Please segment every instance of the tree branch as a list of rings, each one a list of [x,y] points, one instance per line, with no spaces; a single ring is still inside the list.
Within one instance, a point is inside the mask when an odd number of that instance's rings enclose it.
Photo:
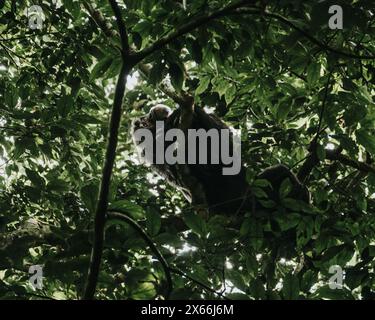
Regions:
[[[171,276],[171,273],[174,273],[186,278],[200,286],[206,290],[219,296],[224,299],[229,300],[222,294],[218,292],[201,282],[184,273],[184,272],[176,268],[170,266],[152,240],[139,224],[124,213],[118,212],[121,211],[117,209],[114,211],[109,210],[107,214],[109,220],[118,220],[122,221],[126,223],[135,229],[149,246],[151,250],[155,255],[161,264],[162,264],[168,285],[168,290],[167,299],[173,289],[173,284]]]
[[[123,221],[135,229],[149,246],[151,250],[155,255],[161,264],[163,268],[166,277],[167,283],[167,292],[165,298],[168,299],[173,289],[173,284],[169,266],[167,261],[156,246],[153,241],[138,223],[129,217],[125,213],[119,212],[120,210],[116,209],[116,211],[109,210],[107,214],[109,220],[118,220]]]
[[[121,11],[116,1],[117,0],[109,0],[111,6],[116,18],[117,25],[119,30],[121,42],[123,50],[123,53],[128,54],[129,52],[129,43],[127,30],[123,20],[122,17]]]
[[[176,268],[170,268],[170,270],[171,272],[179,275],[193,282],[203,288],[207,291],[212,293],[221,297],[225,300],[230,300],[229,298],[225,297],[222,293],[218,292],[201,282],[193,278],[182,271]]]
[[[83,1],[82,3],[84,8],[86,9],[93,20],[97,25],[109,39],[115,38],[119,36],[117,31],[113,29],[112,28],[112,27],[106,20],[103,16],[100,11],[96,10],[88,1]]]
[[[354,160],[345,155],[341,154],[338,150],[326,150],[326,157],[328,160],[337,161],[343,164],[344,165],[352,167],[362,172],[367,173],[374,173],[375,175],[375,167],[369,164],[360,161]]]
[[[103,16],[98,10],[94,9],[92,5],[86,1],[82,3],[84,7],[88,12],[90,16],[97,25],[113,44],[113,38],[119,37],[118,32],[112,28],[110,24],[108,24],[106,20]],[[182,96],[176,93],[173,88],[164,82],[163,82],[157,86],[162,92],[178,104],[181,104],[185,102]],[[150,64],[138,63],[138,68],[141,74],[146,78],[149,76],[150,70],[151,69]],[[132,48],[130,48],[131,53],[136,51]]]
[[[298,26],[284,17],[278,14],[256,9],[246,8],[239,8],[235,10],[235,13],[240,14],[261,14],[268,17],[273,18],[285,24],[294,29],[308,39],[313,43],[317,45],[324,50],[329,51],[338,55],[344,56],[348,58],[358,59],[365,60],[371,60],[375,59],[375,55],[358,55],[353,53],[341,51],[335,48],[331,47],[320,41]]]
[[[319,115],[319,121],[315,136],[311,142],[309,148],[310,153],[301,167],[297,175],[298,179],[300,180],[302,184],[305,184],[312,170],[319,162],[319,158],[317,154],[318,142],[324,115],[326,103],[328,96],[329,87],[332,71],[329,74],[325,87],[324,96],[321,109]]]
[[[15,286],[13,285],[8,284],[3,281],[0,280],[0,289],[3,288],[7,289],[8,291],[12,291],[19,299],[26,300],[31,300],[26,298],[27,297],[34,297],[39,299],[48,300],[58,300],[51,297],[31,292],[27,292],[27,291],[22,294],[18,293],[16,289],[15,291]],[[20,285],[20,287],[24,289],[24,287],[21,287]]]
[[[119,125],[121,120],[122,104],[126,83],[126,79],[129,72],[126,66],[123,64],[118,80],[115,93],[115,99],[110,121],[108,141],[102,175],[98,201],[97,204],[95,214],[94,243],[91,255],[90,266],[84,295],[84,299],[92,299],[94,295],[98,277],[102,253],[104,238],[105,212],[107,211],[108,205],[108,198],[111,176],[112,174],[118,140]]]
[[[121,70],[119,74],[115,91],[115,96],[111,115],[108,135],[108,139],[98,199],[95,214],[94,239],[86,285],[83,297],[83,299],[93,299],[97,283],[101,261],[104,239],[105,216],[108,208],[108,197],[111,179],[118,141],[118,135],[121,119],[123,98],[124,98],[127,76],[136,63],[130,56],[128,51],[129,47],[128,39],[125,26],[122,20],[120,11],[115,0],[109,0],[113,9],[121,35],[122,45],[122,56],[123,60]]]
[[[180,27],[175,31],[157,41],[149,47],[138,53],[141,57],[141,59],[161,48],[180,36],[185,34],[210,21],[217,18],[232,14],[256,14],[266,16],[278,20],[299,32],[313,43],[323,49],[345,57],[356,59],[369,60],[375,59],[375,55],[359,55],[348,52],[344,52],[323,43],[295,24],[286,18],[278,14],[265,11],[260,8],[247,8],[244,6],[249,6],[252,1],[250,0],[245,0],[237,3],[229,5],[222,9],[202,17],[197,18]],[[90,5],[85,2],[84,5],[94,20],[107,36],[111,37],[117,35],[110,28],[98,11],[97,11]]]
[[[32,38],[38,36],[34,32],[30,34],[26,34],[22,36],[7,38],[3,38],[3,36],[0,40],[0,42],[10,42],[19,40],[23,40],[32,37]],[[43,36],[48,35],[60,35],[60,32],[43,32],[41,35]]]
[[[173,88],[165,82],[161,82],[158,86],[159,89],[176,103],[180,105],[186,103],[186,99],[185,101],[183,94],[177,94]],[[149,75],[151,70],[150,65],[141,63],[138,63],[138,68],[145,78],[148,78]]]
[[[212,13],[193,19],[187,23],[181,26],[174,31],[156,41],[148,47],[139,52],[137,55],[139,55],[141,60],[145,58],[156,51],[161,49],[170,43],[177,38],[188,33],[201,26],[213,20],[227,15],[234,12],[234,10],[239,8],[250,4],[256,1],[250,0],[242,0],[238,2],[230,4],[227,6]]]
[[[9,48],[8,48],[4,45],[1,43],[0,42],[0,47],[2,47],[6,53],[13,64],[18,68],[18,65],[12,56],[9,51],[10,51]]]

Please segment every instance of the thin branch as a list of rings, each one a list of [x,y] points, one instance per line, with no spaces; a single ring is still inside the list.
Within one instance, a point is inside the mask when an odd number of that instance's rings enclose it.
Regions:
[[[110,24],[108,24],[106,20],[103,16],[98,10],[94,9],[92,5],[86,1],[84,1],[83,4],[84,7],[88,12],[90,16],[97,25],[107,37],[114,45],[113,38],[119,37],[118,32],[112,28]],[[181,104],[185,102],[181,96],[175,92],[173,88],[165,83],[163,82],[157,86],[160,90],[174,101],[179,104]],[[150,70],[151,68],[149,64],[138,63],[138,68],[141,74],[146,78],[149,76]],[[132,48],[130,48],[131,53],[136,51]]]
[[[375,167],[369,164],[360,161],[354,160],[345,155],[342,154],[336,150],[326,150],[326,159],[334,161],[338,161],[344,165],[352,167],[362,172],[367,173],[375,173]]]
[[[230,4],[227,6],[212,13],[193,19],[187,23],[181,26],[174,31],[163,37],[157,40],[152,44],[138,53],[141,59],[143,59],[156,51],[161,49],[176,39],[215,19],[222,17],[234,12],[238,8],[248,5],[256,1],[248,0],[242,0],[238,2]]]
[[[127,67],[123,64],[116,87],[114,103],[111,116],[108,141],[102,175],[98,201],[95,214],[94,242],[91,256],[90,265],[84,297],[84,299],[92,299],[94,295],[98,277],[103,247],[104,237],[105,214],[108,208],[108,196],[115,157],[117,148],[119,127],[121,119],[123,97],[125,92],[126,80],[129,71]]]
[[[41,70],[37,67],[31,64],[28,60],[28,59],[23,56],[19,54],[13,50],[5,46],[4,44],[0,43],[0,46],[4,48],[14,64],[15,64],[18,69],[18,66],[15,61],[13,57],[12,58],[11,53],[19,59],[24,61],[28,63],[29,64],[34,68],[41,74],[43,74]],[[2,39],[6,39],[1,35],[0,33],[0,38]]]
[[[243,8],[244,6],[248,6],[252,1],[248,0],[249,1],[241,1],[235,4],[232,4],[222,9],[208,15],[194,19],[188,23],[180,27],[175,31],[157,41],[149,47],[140,52],[135,54],[140,59],[142,59],[168,44],[178,37],[183,35],[212,20],[223,16],[235,13],[238,14],[262,14],[276,19],[288,25],[298,31],[314,43],[323,48],[334,53],[352,58],[363,59],[373,59],[373,56],[361,56],[340,51],[321,42],[282,16],[274,13],[266,12],[262,9]],[[117,32],[111,29],[110,25],[107,24],[103,16],[88,3],[84,1],[83,5],[88,11],[90,15],[103,32],[109,37],[117,36]],[[165,84],[161,84],[159,87],[164,93],[177,103],[180,104],[184,102],[184,99]],[[139,69],[145,74],[149,74],[149,67],[144,64],[139,64]]]
[[[129,42],[127,30],[123,20],[122,17],[121,11],[118,5],[116,0],[109,0],[111,6],[116,18],[117,25],[119,30],[121,42],[124,53],[128,54],[129,52]]]
[[[82,4],[85,9],[86,9],[93,20],[108,38],[112,40],[112,38],[116,38],[118,36],[118,32],[115,30],[111,28],[113,27],[109,24],[101,13],[101,12],[95,9],[94,8],[88,1],[83,1]]]
[[[107,215],[110,220],[114,219],[123,221],[135,229],[149,246],[151,250],[155,255],[161,264],[163,268],[168,285],[167,290],[166,299],[168,299],[173,289],[173,284],[169,266],[167,261],[156,246],[153,241],[139,224],[124,213],[120,212],[122,210],[118,210],[112,211],[108,211]]]
[[[49,300],[57,300],[57,299],[47,296],[31,292],[26,292],[22,295],[17,292],[13,287],[13,286],[1,281],[0,284],[0,288],[2,287],[7,288],[7,290],[11,291],[19,298],[23,299],[24,300],[28,300],[24,297],[26,296],[31,297],[35,297],[40,299]]]
[[[300,79],[301,80],[305,82],[307,82],[307,78],[305,76],[301,75],[294,71],[290,69],[286,70],[288,71],[293,75]]]
[[[225,296],[221,293],[216,291],[200,281],[193,278],[182,271],[176,268],[170,268],[170,270],[171,272],[179,275],[193,282],[203,288],[207,291],[219,296],[225,300],[231,300]]]
[[[23,40],[29,38],[40,36],[51,35],[56,35],[61,33],[59,32],[47,32],[40,35],[34,33],[30,34],[26,34],[22,36],[14,37],[10,38],[6,38],[2,37],[0,40],[0,42],[9,42],[19,40]]]
[[[244,7],[250,5],[251,0],[244,0],[235,4],[231,4],[224,8],[213,13],[192,20],[168,35],[156,41],[155,43],[138,53],[142,59],[168,44],[177,38],[215,19],[232,14],[257,14],[270,17],[282,22],[300,33],[309,40],[323,49],[345,57],[357,59],[370,60],[375,59],[375,55],[358,55],[353,53],[341,51],[326,44],[317,39],[301,28],[286,18],[278,14],[265,11],[263,9],[247,8]],[[88,3],[84,2],[85,8],[89,11],[90,15],[107,36],[111,37],[115,35],[113,32],[100,14]]]
[[[94,239],[86,285],[83,297],[83,299],[89,300],[93,299],[98,279],[104,240],[104,230],[106,218],[106,214],[108,207],[108,197],[112,173],[115,159],[118,140],[118,136],[121,119],[123,98],[124,98],[127,76],[135,63],[129,57],[128,52],[129,44],[123,41],[127,40],[126,32],[116,1],[109,0],[114,11],[120,31],[122,35],[121,39],[123,52],[122,56],[123,60],[115,91],[115,96],[110,121],[107,146],[100,187],[98,200],[95,213]]]
[[[285,24],[299,32],[313,43],[317,45],[324,50],[329,51],[338,55],[344,56],[349,58],[367,60],[371,60],[375,59],[375,55],[358,55],[353,53],[341,51],[326,44],[322,42],[308,33],[308,32],[304,30],[286,18],[278,14],[265,11],[257,9],[256,10],[249,8],[239,8],[235,10],[235,13],[240,14],[261,14],[268,17],[273,18]]]
[[[319,121],[315,137],[315,140],[318,140],[321,132],[321,129],[325,111],[326,103],[328,97],[328,93],[330,81],[331,80],[332,72],[330,72],[328,76],[325,88],[323,100],[322,105],[319,116]]]
[[[0,131],[22,131],[20,130],[21,128],[12,127],[6,126],[0,126]]]
[[[158,86],[158,87],[161,91],[175,102],[180,105],[184,104],[186,103],[186,99],[185,99],[183,94],[177,94],[173,88],[165,82],[161,82]],[[141,74],[142,75],[146,78],[148,78],[150,73],[151,69],[150,65],[141,63],[138,63],[138,68]]]
[[[310,153],[306,160],[301,167],[297,175],[298,178],[301,182],[303,184],[306,182],[312,170],[319,162],[319,158],[317,154],[318,142],[320,134],[322,133],[321,128],[323,120],[328,94],[331,77],[333,71],[331,71],[328,76],[327,82],[326,82],[323,100],[321,109],[319,115],[319,120],[317,128],[316,133],[312,141],[311,141],[309,149]]]
[[[0,44],[0,45],[4,50],[10,59],[13,64],[18,68],[19,67],[10,53],[11,50],[1,43]]]
[[[6,165],[11,161],[14,159],[10,158],[8,159],[0,165],[0,168],[4,167]]]

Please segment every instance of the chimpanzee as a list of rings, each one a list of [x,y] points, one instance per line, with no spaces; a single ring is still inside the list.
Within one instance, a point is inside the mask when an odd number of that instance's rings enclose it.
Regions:
[[[246,169],[242,164],[238,173],[233,175],[224,175],[223,170],[227,165],[220,161],[214,164],[209,161],[212,157],[210,140],[207,145],[208,160],[207,164],[198,163],[192,164],[187,161],[171,165],[167,163],[161,164],[155,164],[155,147],[153,153],[152,160],[148,159],[153,169],[174,186],[182,191],[187,200],[194,205],[207,207],[209,214],[224,214],[231,215],[260,208],[265,209],[253,196],[246,178]],[[173,111],[168,107],[160,104],[153,107],[148,114],[133,121],[133,138],[136,130],[144,128],[148,129],[152,132],[154,139],[154,146],[156,146],[156,121],[164,121],[164,131],[177,128],[182,129],[186,137],[188,129],[203,129],[207,131],[211,129],[228,129],[227,125],[220,119],[213,114],[209,114],[191,102],[181,106]],[[287,177],[292,184],[292,189],[288,197],[307,202],[309,201],[309,192],[298,180],[294,174],[284,165],[277,165],[264,170],[257,178],[269,180],[270,184],[265,190],[269,199],[279,204],[279,187]],[[230,135],[231,152],[233,152],[233,134]],[[174,142],[170,141],[164,144],[165,150]],[[185,143],[186,155],[194,150],[189,150]],[[138,138],[134,140],[137,147],[141,142]],[[199,146],[197,146],[195,152],[199,155]]]

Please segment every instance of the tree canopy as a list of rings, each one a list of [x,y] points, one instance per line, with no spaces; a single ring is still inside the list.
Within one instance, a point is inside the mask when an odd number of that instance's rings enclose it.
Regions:
[[[234,1],[222,0],[152,0],[94,1],[58,0],[52,1],[0,0],[0,299],[168,299],[375,299],[374,259],[375,255],[375,89],[375,10],[372,0],[308,0]],[[157,102],[175,108],[187,95],[193,95],[196,104],[211,110],[230,126],[242,131],[242,160],[247,169],[247,179],[257,196],[273,213],[264,217],[247,213],[236,228],[228,224],[228,216],[215,215],[206,220],[199,216],[179,192],[145,166],[139,165],[129,132],[132,119],[147,112]],[[311,205],[302,206],[288,198],[289,187],[286,182],[279,191],[285,201],[282,207],[274,207],[264,196],[263,183],[255,178],[264,168],[280,163],[287,165],[311,191]],[[36,291],[30,281],[29,266],[42,265],[44,286]],[[343,13],[343,29],[330,29],[331,5],[340,5]],[[344,272],[342,287],[333,290],[329,284],[336,265]]]

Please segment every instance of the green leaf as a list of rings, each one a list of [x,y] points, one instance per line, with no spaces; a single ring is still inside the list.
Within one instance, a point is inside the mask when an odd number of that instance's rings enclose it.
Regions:
[[[71,77],[68,82],[68,84],[71,88],[71,92],[72,96],[76,97],[81,85],[82,79],[80,77],[76,76],[75,77]]]
[[[342,80],[343,84],[343,88],[348,91],[353,91],[357,89],[359,87],[350,79],[345,78]]]
[[[354,105],[350,105],[344,114],[344,119],[347,126],[350,126],[357,123],[366,117],[367,113],[367,109],[364,105],[360,104],[356,104]]]
[[[205,237],[207,230],[206,222],[204,221],[202,217],[197,214],[193,213],[186,213],[183,218],[187,226],[194,232],[203,237]]]
[[[264,283],[259,279],[253,279],[255,280],[251,281],[249,289],[250,291],[250,295],[256,299],[261,299],[259,300],[265,299],[266,295],[266,292],[264,287]]]
[[[245,263],[246,264],[247,272],[253,277],[257,275],[258,271],[258,266],[259,268],[258,262],[256,259],[255,255],[247,253]]]
[[[273,188],[272,187],[271,182],[265,179],[256,179],[253,183],[253,187],[257,187],[264,188],[269,187]]]
[[[202,61],[203,55],[202,51],[202,47],[201,46],[197,40],[194,40],[192,44],[192,51],[191,53],[193,58],[196,63],[200,64]]]
[[[120,213],[124,212],[128,214],[133,218],[137,220],[138,220],[145,217],[144,209],[140,206],[127,200],[120,200],[113,203],[109,206],[109,210],[114,211],[119,210]]]
[[[225,295],[226,298],[233,300],[250,300],[250,297],[247,295],[243,293],[238,292],[236,293],[230,293]]]
[[[163,79],[163,75],[165,70],[165,66],[163,63],[159,62],[155,62],[150,72],[149,79],[150,83],[153,85],[157,85]]]
[[[291,229],[295,227],[300,223],[301,219],[301,218],[300,214],[291,212],[293,213],[289,213],[286,215],[281,215],[276,217],[276,221],[277,221],[280,227],[281,231],[285,231]]]
[[[307,270],[303,275],[301,283],[301,290],[304,292],[309,292],[310,290],[316,282],[318,275],[317,273],[311,270]]]
[[[213,82],[214,87],[213,90],[217,92],[221,98],[224,94],[225,94],[229,87],[228,82],[219,78],[215,78]]]
[[[240,235],[243,236],[247,236],[250,231],[252,224],[252,220],[250,218],[246,218],[242,223],[241,227],[240,228]]]
[[[365,195],[361,196],[358,196],[356,199],[356,204],[357,208],[363,211],[366,211],[367,209],[367,200],[365,196]]]
[[[236,95],[236,87],[233,85],[232,85],[226,90],[225,95],[225,99],[228,106],[234,99]]]
[[[136,32],[140,34],[143,38],[149,35],[150,30],[153,28],[153,24],[147,20],[142,20],[144,21],[141,21],[137,24],[136,24],[132,30],[134,32]]]
[[[282,103],[278,105],[276,116],[279,121],[285,120],[292,109],[292,104],[290,103],[284,102],[286,103]]]
[[[111,59],[111,64],[107,71],[104,73],[104,77],[107,79],[113,78],[119,75],[122,63],[122,62],[120,57],[112,60]]]
[[[307,81],[310,86],[314,86],[319,78],[320,78],[320,73],[321,67],[320,63],[316,63],[314,62],[310,64],[307,69]]]
[[[247,287],[247,286],[242,275],[239,271],[232,269],[228,269],[230,270],[226,270],[226,278],[233,283],[235,287],[243,291],[246,291]]]
[[[160,213],[156,210],[153,208],[147,208],[146,213],[146,226],[148,231],[151,236],[155,236],[159,233],[161,225],[161,220]]]
[[[38,187],[43,188],[45,184],[45,180],[38,174],[38,172],[31,170],[27,168],[25,168],[25,171],[27,176],[34,185],[34,186]]]
[[[17,139],[14,147],[12,155],[13,159],[17,160],[18,159],[25,153],[27,145],[25,144],[25,140],[23,139]]]
[[[6,106],[10,107],[8,108],[13,108],[16,106],[18,99],[18,92],[17,88],[11,87],[10,87],[5,90],[4,91],[4,99],[3,97]]]
[[[171,77],[171,82],[174,88],[178,90],[181,90],[183,85],[184,79],[184,72],[180,65],[176,63],[172,63],[169,67],[169,73]]]
[[[268,196],[266,192],[260,188],[254,187],[255,188],[251,188],[253,189],[251,190],[253,194],[254,194],[256,198],[267,198]]]
[[[64,192],[69,190],[69,184],[65,181],[60,179],[56,179],[49,182],[48,181],[47,188],[48,190],[58,192]]]
[[[364,129],[362,129],[357,131],[356,132],[356,136],[358,143],[362,145],[366,150],[367,151],[372,154],[375,155],[375,136],[373,135],[372,135]]]
[[[291,300],[297,300],[299,297],[299,293],[300,289],[299,284],[299,280],[297,276],[292,274],[288,274],[284,277],[283,282],[283,286],[282,291],[284,299]]]
[[[102,77],[110,67],[112,63],[113,59],[111,56],[106,56],[97,63],[91,72],[90,76],[90,80],[95,80]]]
[[[80,191],[81,197],[82,200],[85,205],[91,214],[95,213],[97,198],[99,189],[98,184],[95,182],[91,182],[82,187]]]
[[[317,148],[317,154],[318,158],[320,161],[324,161],[326,158],[326,152],[324,146],[320,145],[318,145]]]
[[[195,95],[199,95],[207,90],[209,86],[211,79],[211,78],[207,76],[200,78],[200,83],[195,92]]]
[[[280,186],[279,193],[281,199],[282,199],[286,198],[287,194],[288,196],[292,190],[292,184],[289,178],[285,178],[287,179],[284,179]]]
[[[275,208],[277,204],[272,200],[264,200],[258,199],[259,203],[265,208],[272,209],[270,208]]]
[[[311,296],[315,298],[334,300],[344,300],[348,299],[351,300],[354,298],[350,291],[349,292],[346,288],[338,289],[332,289],[328,286],[324,286],[317,289],[317,291]]]
[[[60,115],[64,118],[69,114],[73,107],[73,97],[64,93],[63,92],[63,96],[57,101],[57,108]]]
[[[357,270],[353,268],[346,270],[345,275],[345,283],[348,287],[352,289],[352,290],[360,286],[363,280],[368,276],[368,272],[365,270]]]

